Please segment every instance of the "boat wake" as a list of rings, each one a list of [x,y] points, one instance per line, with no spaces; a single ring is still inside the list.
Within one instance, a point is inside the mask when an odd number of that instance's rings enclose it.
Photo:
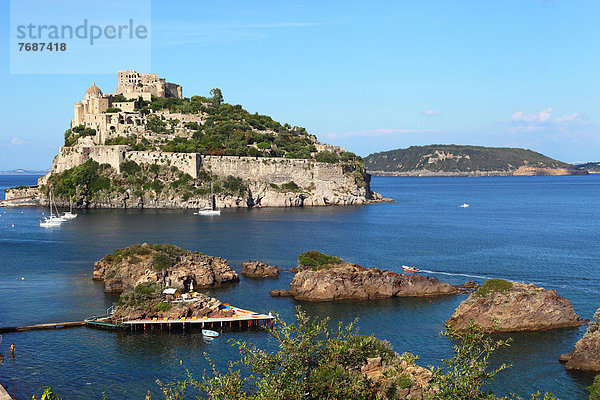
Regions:
[[[429,270],[421,269],[420,272],[428,273],[433,274],[439,274],[451,276],[462,276],[472,278],[488,280],[493,278],[492,277],[477,275],[461,273],[454,273],[438,271]]]

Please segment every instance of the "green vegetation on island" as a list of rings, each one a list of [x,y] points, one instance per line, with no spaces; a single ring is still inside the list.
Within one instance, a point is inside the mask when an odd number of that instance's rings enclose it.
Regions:
[[[428,145],[426,146],[412,146],[407,148],[388,151],[371,154],[365,158],[365,164],[369,173],[380,174],[399,174],[423,171],[435,174],[450,174],[505,173],[509,174],[521,167],[526,167],[542,169],[557,169],[576,170],[574,165],[556,160],[531,150],[516,148],[500,148],[477,146],[455,145]]]
[[[489,294],[493,292],[504,292],[509,290],[513,287],[513,283],[509,281],[501,279],[489,279],[481,286],[474,292],[474,295],[478,297],[485,297]]]
[[[221,177],[202,171],[196,179],[173,166],[153,164],[138,164],[133,161],[126,161],[120,165],[120,174],[108,164],[99,164],[91,159],[80,165],[57,174],[51,175],[47,184],[42,189],[47,195],[50,187],[58,198],[69,199],[81,199],[82,195],[89,201],[100,201],[104,199],[113,199],[120,196],[131,196],[153,200],[159,198],[179,197],[184,201],[194,198],[205,198],[210,194],[212,181],[214,192],[233,196],[244,196],[248,189],[247,184],[240,178],[231,176]]]
[[[152,97],[150,101],[137,98],[135,112],[145,116],[145,130],[153,135],[152,139],[132,134],[127,136],[118,136],[105,141],[104,145],[128,145],[136,151],[155,150],[182,153],[196,153],[204,155],[266,157],[283,157],[293,159],[314,159],[320,162],[336,163],[341,162],[362,162],[362,159],[351,152],[318,151],[316,136],[308,133],[305,128],[277,122],[267,115],[253,114],[239,106],[225,103],[220,89],[216,88],[211,91],[211,97],[194,96],[190,98]],[[70,129],[65,132],[65,146],[73,146],[80,137],[93,136],[97,132],[82,125]],[[176,118],[168,118],[169,114],[201,115],[200,121],[183,122]],[[119,94],[112,101],[132,101]],[[111,107],[106,112],[120,112],[119,108]]]
[[[318,251],[312,250],[314,251],[308,251],[301,254],[297,257],[299,263],[299,267],[309,268],[316,271],[319,270],[326,269],[333,266],[337,266],[344,263],[344,262],[341,258],[324,254]]]

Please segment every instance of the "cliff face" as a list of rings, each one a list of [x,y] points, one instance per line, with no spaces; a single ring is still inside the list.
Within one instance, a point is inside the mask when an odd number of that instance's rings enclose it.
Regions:
[[[365,164],[370,174],[384,176],[514,176],[551,175],[586,175],[587,171],[529,150],[516,148],[496,148],[477,146],[445,145],[431,145],[427,146],[417,146],[372,154],[365,158]]]
[[[184,250],[175,246],[142,244],[127,247],[105,257],[94,264],[93,279],[104,282],[105,292],[122,292],[126,290],[132,290],[141,283],[148,282],[154,282],[167,286],[186,290],[213,287],[240,280],[237,273],[230,268],[227,260],[219,257],[213,257]]]
[[[461,303],[447,323],[451,327],[460,331],[466,329],[470,321],[490,332],[536,331],[580,326],[581,322],[579,317],[575,312],[570,301],[560,296],[553,290],[548,290],[529,284],[503,281],[507,285],[496,289],[485,284]]]
[[[366,204],[383,200],[382,196],[370,190],[370,177],[359,163],[351,162],[328,163],[301,159],[203,156],[199,154],[129,151],[127,146],[76,146],[63,147],[54,161],[52,171],[39,180],[40,187],[61,186],[56,181],[57,177],[90,162],[97,162],[100,177],[109,181],[102,189],[93,191],[91,185],[77,185],[74,206],[81,208],[201,208],[209,205],[207,180],[225,180],[238,179],[243,190],[223,190],[215,192],[217,208],[274,207],[287,207]],[[45,204],[47,200],[41,190],[35,189],[15,189],[12,197],[29,196],[29,203]],[[129,175],[121,168],[128,163],[145,172],[143,176]],[[55,202],[60,206],[69,206],[69,199],[55,191]],[[178,183],[189,176],[183,185]]]
[[[576,343],[572,352],[561,357],[561,361],[566,362],[566,368],[570,370],[575,370],[595,372],[600,372],[600,332],[598,320],[600,322],[600,309],[598,309],[594,316],[594,321],[590,322],[587,331],[583,337]]]
[[[297,300],[316,301],[331,301],[348,299],[359,300],[365,300],[395,297],[427,297],[454,294],[459,291],[451,285],[437,280],[418,275],[405,275],[373,268],[368,269],[357,265],[346,264],[341,266],[317,271],[308,268],[297,273],[290,284],[289,294]]]

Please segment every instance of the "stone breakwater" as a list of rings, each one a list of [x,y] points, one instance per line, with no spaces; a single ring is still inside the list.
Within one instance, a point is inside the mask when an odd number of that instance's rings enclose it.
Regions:
[[[506,290],[491,290],[487,293],[480,292],[486,285],[476,291],[460,304],[447,323],[449,327],[459,331],[466,330],[470,321],[490,332],[542,331],[551,329],[577,327],[581,324],[581,319],[575,312],[570,301],[560,296],[553,290],[549,290],[530,284],[511,282],[512,286]]]
[[[345,265],[317,271],[308,269],[302,270],[295,275],[289,287],[289,291],[273,291],[272,296],[291,296],[297,300],[312,301],[361,300],[379,299],[393,297],[429,297],[447,295],[458,293],[458,289],[450,284],[442,282],[436,279],[418,275],[404,275],[389,271],[385,271],[375,268],[365,268],[358,265]]]

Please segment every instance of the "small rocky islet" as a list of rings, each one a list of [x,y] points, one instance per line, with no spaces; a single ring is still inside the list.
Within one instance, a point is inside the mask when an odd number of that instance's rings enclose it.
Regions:
[[[590,322],[587,330],[583,337],[576,343],[571,353],[564,354],[560,357],[560,361],[565,363],[565,367],[569,370],[576,370],[590,372],[600,372],[600,308],[594,313],[594,320]]]
[[[297,300],[312,301],[361,300],[380,299],[394,297],[427,297],[449,295],[459,293],[458,288],[435,278],[430,278],[416,274],[406,275],[376,268],[367,268],[347,262],[338,257],[331,256],[315,251],[309,251],[298,256],[299,267],[291,269],[296,273],[289,286],[289,290],[275,290],[270,293],[272,297],[283,297],[290,296]]]
[[[447,326],[458,331],[466,330],[470,322],[489,332],[507,332],[540,331],[554,329],[579,327],[582,323],[581,318],[576,314],[570,301],[563,297],[558,295],[556,291],[542,288],[535,285],[498,279],[489,279],[458,306],[451,318],[447,322]]]

